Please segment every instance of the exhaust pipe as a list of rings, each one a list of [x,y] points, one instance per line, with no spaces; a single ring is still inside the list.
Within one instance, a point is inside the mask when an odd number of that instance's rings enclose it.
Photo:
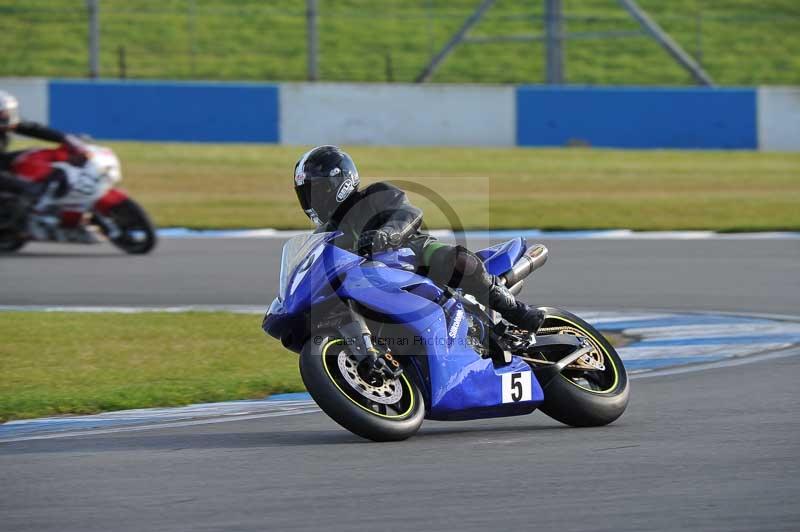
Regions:
[[[512,287],[546,263],[548,255],[548,250],[544,245],[538,244],[528,249],[522,257],[512,266],[511,270],[500,276],[507,287]]]
[[[512,286],[508,287],[509,292],[516,297],[519,295],[524,284],[524,280],[521,280]]]

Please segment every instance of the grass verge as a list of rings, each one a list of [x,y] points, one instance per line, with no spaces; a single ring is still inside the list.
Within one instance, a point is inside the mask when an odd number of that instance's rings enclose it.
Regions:
[[[106,411],[264,397],[273,393],[304,391],[296,356],[260,331],[260,316],[223,313],[148,313],[130,314],[3,312],[0,321],[0,369],[0,421],[66,414],[87,414]],[[616,346],[625,341],[619,335],[607,336]]]
[[[701,229],[733,231],[799,230],[800,222],[800,153],[764,153],[744,151],[636,151],[583,149],[346,147],[357,162],[365,183],[382,179],[410,180],[439,191],[454,208],[466,228],[527,228],[560,229],[627,228],[642,230],[678,230]],[[307,147],[264,145],[155,144],[119,142],[110,144],[121,157],[125,179],[124,184],[162,226],[185,226],[197,228],[236,228],[253,227],[308,228],[310,224],[297,205],[290,176],[296,159]],[[430,201],[412,193],[412,199],[425,210],[428,227],[450,227],[446,217]]]
[[[2,372],[0,383],[0,421],[70,413],[77,414],[145,407],[182,405],[201,402],[263,397],[270,393],[303,391],[296,356],[260,331],[260,316],[220,313],[184,313],[98,314],[11,312],[0,316],[0,365]]]

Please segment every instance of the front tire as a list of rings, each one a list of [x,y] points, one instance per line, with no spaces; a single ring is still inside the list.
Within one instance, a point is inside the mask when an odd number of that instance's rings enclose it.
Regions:
[[[132,254],[147,254],[155,247],[157,240],[155,228],[143,208],[133,200],[128,198],[110,209],[107,216],[112,219],[121,233],[119,236],[110,239],[113,244],[127,253]]]
[[[322,410],[342,427],[364,438],[379,442],[405,440],[417,432],[424,418],[425,411],[423,397],[415,383],[404,373],[395,382],[384,382],[380,388],[372,387],[353,372],[353,360],[343,339],[331,336],[314,336],[307,341],[302,350],[299,362],[301,377],[309,393]]]
[[[586,338],[604,358],[605,369],[601,372],[594,371],[584,372],[566,369],[549,383],[544,390],[545,400],[540,409],[549,416],[565,424],[576,427],[605,426],[620,417],[627,407],[630,389],[626,372],[621,359],[614,348],[599,331],[577,316],[561,309],[544,307],[545,319],[539,333],[575,334]]]

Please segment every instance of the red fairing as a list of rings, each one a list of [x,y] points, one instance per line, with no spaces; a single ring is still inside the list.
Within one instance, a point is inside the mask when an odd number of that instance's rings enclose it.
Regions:
[[[70,151],[63,145],[57,148],[49,149],[28,150],[22,153],[13,160],[11,169],[16,174],[29,180],[36,182],[44,180],[52,171],[51,163],[68,161],[70,157]]]
[[[61,213],[61,227],[74,227],[78,226],[81,222],[83,217],[83,213],[79,211],[65,211]]]
[[[94,210],[104,215],[107,215],[111,208],[128,199],[128,195],[120,189],[112,188],[94,205]]]

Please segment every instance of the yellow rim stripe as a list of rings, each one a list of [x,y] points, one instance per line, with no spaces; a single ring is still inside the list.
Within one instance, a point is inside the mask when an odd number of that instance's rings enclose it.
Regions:
[[[395,419],[405,417],[413,410],[415,403],[415,395],[407,378],[403,373],[400,378],[405,382],[410,398],[410,404],[407,410],[402,414],[391,416],[379,413],[367,408],[350,397],[338,384],[331,374],[326,361],[326,356],[328,348],[332,345],[338,344],[344,341],[341,339],[337,339],[329,342],[323,347],[322,354],[322,360],[323,366],[330,380],[343,395],[354,404],[369,413],[377,416],[389,419]]]
[[[613,359],[609,354],[603,344],[581,326],[565,318],[558,316],[545,316],[548,318],[563,321],[571,325],[596,341],[598,346],[602,349],[610,363],[614,371],[614,380],[611,386],[607,390],[601,391],[592,390],[579,385],[568,378],[561,374],[561,377],[571,384],[583,390],[598,394],[607,394],[612,392],[617,387],[619,379],[619,374]]]

